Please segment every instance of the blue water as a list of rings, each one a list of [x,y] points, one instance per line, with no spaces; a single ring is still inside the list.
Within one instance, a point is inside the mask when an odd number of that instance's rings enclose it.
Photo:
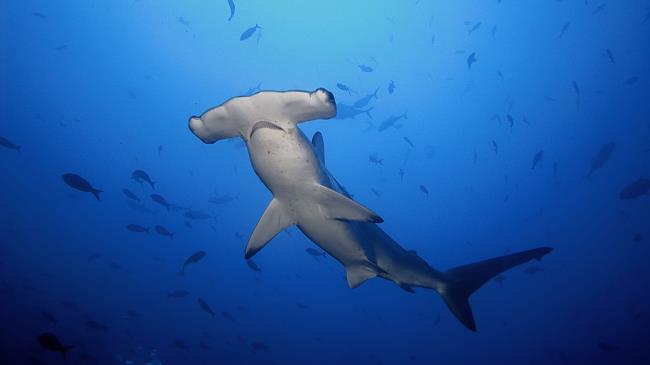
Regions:
[[[647,0],[483,1],[237,1],[232,19],[227,1],[118,0],[114,1],[4,1],[0,7],[2,49],[0,53],[0,136],[20,146],[19,151],[0,145],[0,355],[2,364],[598,364],[650,364],[649,198],[620,199],[622,189],[641,178],[650,178],[650,4]],[[328,168],[358,201],[379,213],[386,220],[380,226],[406,249],[413,250],[438,270],[544,245],[556,249],[541,261],[518,266],[491,281],[470,298],[479,332],[470,332],[457,321],[434,291],[422,288],[411,294],[378,277],[354,289],[348,288],[343,267],[331,257],[313,257],[304,250],[315,247],[296,227],[285,230],[253,258],[261,271],[252,270],[243,258],[244,246],[272,195],[253,172],[244,144],[234,139],[206,146],[188,130],[187,119],[236,96],[260,90],[313,90],[321,86],[333,92],[339,105],[350,105],[379,88],[377,94],[357,117],[301,123],[306,136],[322,131]],[[63,173],[79,174],[101,192],[101,201],[63,183]],[[53,333],[63,345],[75,345],[65,359],[36,342],[41,333]],[[612,154],[587,178],[600,149],[614,141]],[[130,178],[135,169],[145,170],[157,184],[155,190]],[[185,259],[201,249],[208,255],[178,275]],[[380,133],[382,121],[405,113],[407,117]],[[171,204],[169,211],[149,197],[157,192]],[[187,219],[188,208],[211,216],[202,220]],[[132,223],[149,229],[149,233],[134,233],[125,228]],[[172,239],[154,231],[159,224],[175,234]],[[130,201],[121,191],[129,188],[142,202]],[[217,315],[211,316],[198,305],[201,297]],[[257,24],[261,26],[245,41],[240,35]],[[168,296],[178,289],[190,293],[181,299]],[[222,204],[208,202],[217,194]]]

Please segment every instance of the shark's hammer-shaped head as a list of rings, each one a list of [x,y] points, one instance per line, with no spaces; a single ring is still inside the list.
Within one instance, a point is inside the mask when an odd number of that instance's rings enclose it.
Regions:
[[[200,116],[194,116],[189,119],[189,129],[205,143],[213,143],[222,139],[240,136],[250,136],[252,129],[256,123],[263,121],[273,123],[290,124],[294,125],[301,122],[317,119],[328,119],[336,116],[336,104],[333,94],[325,89],[319,88],[312,92],[300,91],[288,91],[284,92],[270,91],[263,91],[250,96],[235,97],[214,108],[207,111]]]

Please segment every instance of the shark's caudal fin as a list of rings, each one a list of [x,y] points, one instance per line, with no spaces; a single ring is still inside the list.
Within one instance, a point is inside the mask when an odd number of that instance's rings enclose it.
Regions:
[[[263,214],[253,232],[245,250],[245,258],[248,259],[255,255],[259,251],[274,237],[284,229],[296,223],[292,219],[286,212],[283,206],[277,199],[273,198]]]
[[[464,326],[473,331],[477,331],[473,315],[468,299],[472,294],[488,281],[504,271],[534,259],[539,260],[545,255],[552,251],[552,248],[546,247],[542,247],[513,254],[498,257],[466,265],[453,268],[443,273],[444,285],[438,291],[451,311]]]

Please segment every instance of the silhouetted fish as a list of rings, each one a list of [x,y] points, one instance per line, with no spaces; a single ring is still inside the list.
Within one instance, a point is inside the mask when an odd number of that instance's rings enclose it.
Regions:
[[[369,72],[373,72],[374,70],[373,68],[364,64],[359,64],[358,66],[361,71],[369,73]]]
[[[88,320],[84,322],[84,326],[88,329],[93,331],[107,333],[109,332],[109,327],[106,325],[93,320]]]
[[[619,347],[603,342],[599,342],[598,344],[598,348],[603,352],[614,352],[619,350]]]
[[[615,61],[614,58],[613,53],[608,47],[605,52],[605,53],[609,59],[611,63],[615,65]]]
[[[624,188],[619,194],[619,198],[623,200],[628,200],[640,197],[640,196],[647,195],[650,188],[650,179],[643,178],[639,178],[639,179],[631,183]]]
[[[230,9],[230,15],[228,19],[229,22],[233,17],[235,13],[235,4],[233,0],[228,0],[228,4]]]
[[[474,52],[468,56],[468,57],[466,62],[469,70],[472,66],[477,61],[476,57],[476,53]]]
[[[175,291],[168,293],[168,297],[171,298],[183,298],[188,296],[189,294],[189,292],[185,290],[175,290]]]
[[[188,257],[183,264],[182,268],[180,272],[181,275],[184,275],[185,269],[188,264],[194,264],[204,258],[207,254],[205,251],[197,251],[197,252]]]
[[[336,85],[338,89],[343,90],[341,91],[345,91],[349,93],[355,92],[350,88],[350,87],[345,84],[341,83],[337,83]]]
[[[389,84],[387,89],[388,89],[389,94],[392,94],[394,92],[395,88],[395,84],[393,80],[390,80]]]
[[[163,236],[167,236],[168,237],[173,238],[174,234],[174,233],[169,232],[166,228],[160,225],[157,225],[154,227],[157,233]]]
[[[259,266],[251,259],[247,259],[246,262],[249,268],[253,270],[253,271],[260,272],[261,270]]]
[[[235,198],[235,197],[228,195],[221,195],[215,194],[215,195],[209,198],[207,202],[217,205],[225,205],[231,203]]]
[[[414,145],[412,141],[407,137],[403,137],[403,140],[412,147],[414,147]]]
[[[139,183],[145,182],[150,184],[153,190],[155,190],[155,184],[147,173],[142,170],[134,170],[132,173],[131,178]]]
[[[214,219],[216,218],[209,214],[202,211],[194,210],[189,209],[191,210],[189,210],[183,214],[184,216],[185,217],[194,220],[201,220]]]
[[[378,129],[378,132],[382,132],[391,127],[396,127],[396,124],[399,120],[404,119],[408,119],[406,113],[404,113],[400,115],[392,115],[383,121],[380,125]]]
[[[167,201],[164,197],[159,194],[151,194],[150,197],[153,201],[159,204],[164,207],[169,211],[171,207],[171,204],[167,202]]]
[[[372,107],[365,109],[356,108],[348,105],[342,104],[337,104],[337,110],[336,119],[354,119],[357,115],[362,114],[366,114],[369,118],[373,118],[370,112],[373,108]]]
[[[15,143],[8,139],[4,137],[0,136],[0,146],[2,146],[6,148],[11,149],[18,151],[20,151],[21,147],[20,145],[16,145]]]
[[[51,323],[51,324],[55,325],[59,322],[58,321],[50,312],[46,311],[41,311],[40,316],[41,314],[41,319]]]
[[[257,23],[256,25],[252,27],[247,29],[242,33],[240,37],[240,41],[243,41],[249,38],[255,33],[257,29],[261,28]]]
[[[352,107],[355,108],[362,108],[366,106],[370,101],[373,98],[377,99],[377,93],[379,89],[378,87],[374,92],[367,95],[357,100],[357,101],[353,103]]]
[[[429,192],[427,188],[424,185],[420,185],[419,187],[420,191],[424,193],[427,197],[429,196]]]
[[[264,351],[268,352],[269,350],[268,346],[263,342],[259,341],[256,341],[251,343],[251,350],[254,354],[255,353],[259,351]]]
[[[560,33],[557,38],[559,39],[563,37],[565,35],[569,28],[571,24],[570,20],[563,25]]]
[[[149,228],[146,228],[142,226],[135,224],[130,224],[126,226],[127,230],[128,230],[132,232],[139,233],[149,232]]]
[[[93,188],[89,182],[80,176],[72,173],[67,173],[62,175],[62,178],[67,185],[77,190],[91,193],[95,196],[98,201],[102,201],[101,200],[98,194],[104,191]]]
[[[66,359],[66,353],[75,346],[70,346],[62,345],[61,343],[55,335],[50,333],[42,333],[37,338],[38,343],[44,348],[50,351],[58,352],[62,354],[63,359]]]
[[[140,198],[128,189],[122,189],[123,194],[130,199],[137,201],[140,201]]]
[[[545,150],[540,150],[534,155],[531,169],[535,169],[541,161],[543,159],[544,151]]]
[[[483,22],[476,22],[472,28],[468,30],[468,35],[470,35],[476,31],[481,27],[482,23]]]
[[[207,303],[206,301],[199,297],[197,300],[197,301],[199,305],[204,311],[208,313],[213,317],[215,316],[215,314],[214,312]]]
[[[590,169],[587,175],[587,178],[591,178],[592,174],[597,170],[601,168],[610,158],[615,148],[616,144],[615,142],[610,142],[603,145],[592,159]]]

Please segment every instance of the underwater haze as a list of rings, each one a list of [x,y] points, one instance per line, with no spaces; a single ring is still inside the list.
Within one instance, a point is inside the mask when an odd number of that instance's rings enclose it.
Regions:
[[[10,0],[0,4],[0,163],[3,173],[0,195],[0,364],[158,365],[163,364],[531,364],[649,364],[650,356],[650,0],[461,0],[457,1],[139,0],[56,1]],[[206,145],[188,127],[188,120],[237,96],[265,96],[264,90],[317,90],[322,87],[333,94],[338,114],[332,119],[303,122],[298,126],[310,141],[316,132],[322,133],[326,166],[345,195],[382,217],[369,223],[337,222],[379,227],[423,265],[449,275],[449,269],[495,257],[543,247],[553,248],[541,259],[496,272],[469,299],[477,332],[445,300],[446,291],[373,277],[353,289],[349,271],[330,252],[314,244],[297,226],[287,226],[250,260],[243,258],[250,236],[273,196],[251,165],[249,135]],[[267,136],[286,132],[270,123],[257,133]],[[385,270],[372,273],[388,279]]]

